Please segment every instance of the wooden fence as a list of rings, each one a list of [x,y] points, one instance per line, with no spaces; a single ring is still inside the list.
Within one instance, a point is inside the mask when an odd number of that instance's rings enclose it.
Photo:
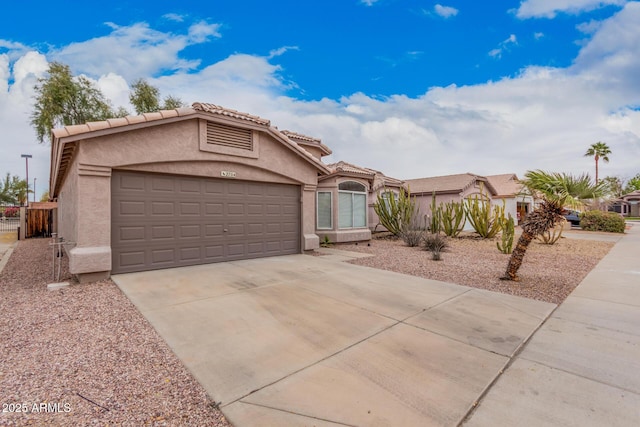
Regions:
[[[26,223],[25,238],[44,237],[51,237],[51,233],[53,232],[53,209],[32,209],[30,208],[26,210]]]

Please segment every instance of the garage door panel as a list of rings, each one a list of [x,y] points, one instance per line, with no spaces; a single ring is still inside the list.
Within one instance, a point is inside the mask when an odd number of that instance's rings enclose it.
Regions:
[[[150,204],[151,212],[151,216],[172,216],[175,214],[174,203],[173,201],[162,202],[152,201]]]
[[[114,171],[112,181],[112,229],[113,273],[120,273],[285,254],[298,253],[300,249],[300,221],[299,202],[300,186],[226,180],[213,178],[195,178],[135,172]]]
[[[117,209],[119,216],[145,216],[145,203],[141,201],[120,201],[117,205]]]
[[[224,214],[224,207],[223,203],[206,203],[205,201],[205,215],[210,216],[220,216]]]
[[[181,215],[191,215],[200,216],[200,203],[196,202],[179,202],[179,210]]]
[[[175,239],[175,225],[150,225],[149,227],[151,231],[151,239],[156,241],[166,239]]]
[[[200,246],[196,246],[192,247],[185,247],[180,249],[179,253],[180,257],[180,261],[192,261],[201,259],[202,255],[201,254],[201,250]]]
[[[236,215],[237,216],[244,216],[245,214],[245,205],[241,203],[228,203],[227,206],[227,214],[230,216]]]
[[[150,182],[150,190],[153,192],[175,192],[175,180],[169,177],[156,176],[149,180]]]
[[[132,192],[142,192],[146,191],[145,186],[146,182],[143,176],[124,175],[117,177],[119,184],[120,188],[125,189]]]

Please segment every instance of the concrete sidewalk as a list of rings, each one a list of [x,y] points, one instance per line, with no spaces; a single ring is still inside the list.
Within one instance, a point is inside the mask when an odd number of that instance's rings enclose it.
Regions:
[[[640,426],[640,225],[636,224],[612,249],[540,328],[481,401],[464,425],[468,426],[523,425],[550,426]]]

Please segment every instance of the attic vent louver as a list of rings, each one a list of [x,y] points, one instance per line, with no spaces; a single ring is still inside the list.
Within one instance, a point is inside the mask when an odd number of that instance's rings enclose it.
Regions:
[[[207,143],[222,146],[246,150],[253,151],[253,144],[252,131],[247,129],[241,129],[211,122],[207,122]]]

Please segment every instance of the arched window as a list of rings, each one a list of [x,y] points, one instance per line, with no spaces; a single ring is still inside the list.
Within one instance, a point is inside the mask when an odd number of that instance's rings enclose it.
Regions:
[[[365,185],[354,181],[346,181],[339,184],[338,205],[339,220],[338,223],[340,229],[349,228],[359,228],[366,227],[366,209],[367,205],[366,200],[367,195]]]

